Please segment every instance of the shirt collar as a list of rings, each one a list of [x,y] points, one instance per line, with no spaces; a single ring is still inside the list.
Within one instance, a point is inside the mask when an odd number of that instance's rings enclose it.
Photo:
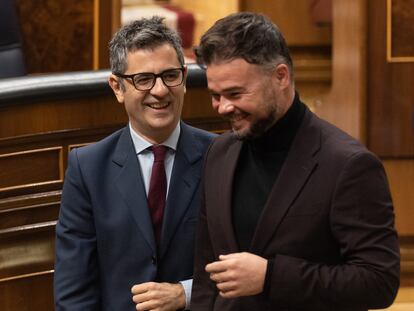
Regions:
[[[132,128],[131,123],[129,123],[129,127],[136,154],[139,154],[146,150],[153,145],[153,144],[149,142],[146,140],[141,136]],[[180,122],[178,122],[175,128],[168,138],[163,142],[160,144],[166,146],[175,151],[176,150],[180,134]]]

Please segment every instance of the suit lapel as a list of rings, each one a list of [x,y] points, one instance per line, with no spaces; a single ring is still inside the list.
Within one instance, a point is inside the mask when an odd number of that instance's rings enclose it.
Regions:
[[[161,257],[165,254],[169,244],[190,205],[192,199],[200,181],[201,171],[201,164],[199,163],[202,159],[203,155],[201,147],[188,126],[181,122],[181,132],[179,141],[177,146],[173,168],[170,183],[168,196],[164,213],[161,240],[161,247],[160,251]]]
[[[274,234],[295,199],[308,179],[317,164],[314,158],[314,154],[320,149],[320,130],[310,125],[315,117],[308,109],[305,114],[303,122],[296,136],[279,176],[274,185],[270,193],[262,214],[257,225],[250,249],[254,253],[263,253],[266,246]]]
[[[217,172],[216,176],[219,177],[212,181],[209,182],[219,183],[219,189],[222,189],[220,197],[215,198],[215,206],[211,207],[210,212],[215,213],[211,218],[219,223],[211,223],[212,228],[217,228],[214,233],[213,231],[215,243],[219,246],[218,249],[223,250],[227,253],[238,252],[238,246],[234,232],[232,217],[232,204],[233,182],[239,156],[243,145],[242,141],[234,139],[233,143],[229,145],[225,155],[222,155],[225,157],[223,161],[219,161],[225,166],[216,168]]]
[[[146,194],[139,164],[132,141],[128,127],[126,127],[121,135],[112,161],[121,167],[119,173],[115,180],[115,184],[123,199],[130,211],[142,234],[154,252],[156,252],[156,244],[153,232],[152,223],[147,202]]]

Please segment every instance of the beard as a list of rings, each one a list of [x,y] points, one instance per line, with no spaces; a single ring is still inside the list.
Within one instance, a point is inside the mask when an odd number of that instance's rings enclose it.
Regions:
[[[243,129],[237,129],[236,124],[237,120],[248,117],[249,113],[242,111],[233,112],[232,114],[228,116],[232,129],[233,134],[240,140],[253,140],[259,138],[269,130],[283,115],[283,110],[278,99],[281,95],[270,85],[263,86],[262,95],[258,99],[255,115],[260,111],[266,112],[259,118],[253,119],[249,125]]]
[[[232,129],[233,134],[235,135],[237,139],[242,140],[252,140],[256,139],[260,137],[270,128],[276,123],[277,119],[277,108],[273,106],[268,106],[268,110],[265,118],[260,119],[256,120],[247,128],[239,130],[235,128],[234,124],[234,118],[231,118],[230,121]]]

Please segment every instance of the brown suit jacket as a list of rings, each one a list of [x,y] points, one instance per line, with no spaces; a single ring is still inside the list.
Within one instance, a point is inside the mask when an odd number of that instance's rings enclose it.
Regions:
[[[191,311],[261,310],[363,310],[386,307],[394,300],[399,284],[399,246],[394,224],[393,206],[384,169],[379,159],[354,139],[332,125],[320,119],[307,109],[304,118],[279,175],[275,182],[256,228],[249,252],[275,261],[268,292],[254,296],[231,299],[226,299],[219,296],[215,286],[204,269],[206,264],[218,260],[218,255],[239,252],[232,225],[231,198],[234,173],[242,145],[230,132],[218,137],[211,146],[206,159],[203,192],[204,198],[198,231]]]

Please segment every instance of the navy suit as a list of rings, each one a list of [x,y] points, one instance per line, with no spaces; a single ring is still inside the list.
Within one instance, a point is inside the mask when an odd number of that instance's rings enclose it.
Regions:
[[[199,207],[199,186],[203,157],[213,135],[181,123],[181,132],[177,147],[166,206],[159,251],[154,237],[144,184],[141,175],[139,164],[128,127],[120,130],[99,142],[85,147],[73,150],[70,154],[63,190],[60,214],[56,229],[56,258],[54,286],[56,310],[136,310],[132,300],[131,287],[135,284],[151,281],[174,282],[192,278],[194,237]]]

